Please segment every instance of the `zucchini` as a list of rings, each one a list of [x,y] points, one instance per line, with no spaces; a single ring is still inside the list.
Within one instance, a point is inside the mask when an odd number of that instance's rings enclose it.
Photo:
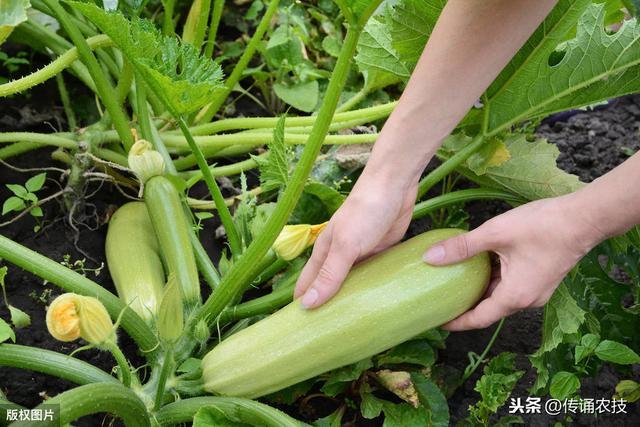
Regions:
[[[159,245],[145,205],[141,202],[131,202],[122,206],[114,213],[109,222],[105,248],[108,268],[118,294],[123,301],[150,325],[156,313],[161,298],[165,279],[164,270],[161,259]]]
[[[425,233],[400,244],[358,265],[351,271],[337,295],[324,305],[314,310],[304,310],[296,300],[270,316],[231,336],[212,349],[202,361],[204,389],[210,393],[253,398],[271,393],[339,367],[353,363],[393,347],[427,330],[440,325],[458,316],[474,305],[483,293],[490,276],[489,254],[483,253],[461,263],[442,267],[428,265],[421,259],[425,250],[434,243],[461,233],[459,229],[441,229]]]
[[[160,251],[169,275],[174,274],[178,284],[182,292],[184,304],[188,311],[201,302],[199,277],[190,237],[189,223],[185,215],[178,192],[172,183],[166,177],[158,175],[147,180],[144,187],[144,200],[159,243]]]

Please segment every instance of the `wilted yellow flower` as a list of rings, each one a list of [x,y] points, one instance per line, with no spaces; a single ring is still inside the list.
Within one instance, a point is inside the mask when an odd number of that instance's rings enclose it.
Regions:
[[[144,139],[140,139],[132,146],[129,152],[128,159],[129,167],[143,184],[149,179],[155,176],[163,174],[165,165],[164,160],[159,152],[155,151],[150,143]]]
[[[322,230],[327,226],[328,222],[315,225],[306,224],[294,225],[289,225],[285,226],[276,240],[272,247],[276,254],[283,260],[291,260],[300,255],[303,251],[314,243]]]
[[[100,345],[108,341],[115,341],[114,325],[104,305],[98,299],[71,293],[66,293],[56,298],[49,306],[46,317],[47,328],[52,336],[61,341],[67,342],[82,338],[92,344]]]

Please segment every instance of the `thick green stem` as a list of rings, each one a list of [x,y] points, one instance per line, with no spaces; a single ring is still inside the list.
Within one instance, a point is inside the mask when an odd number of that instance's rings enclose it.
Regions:
[[[162,406],[163,400],[165,393],[165,389],[167,381],[169,377],[173,372],[175,363],[174,362],[173,351],[169,348],[165,353],[164,357],[162,361],[162,365],[159,378],[157,383],[157,387],[155,393],[154,406],[154,410],[158,410]]]
[[[223,325],[229,322],[264,314],[268,314],[278,309],[292,301],[296,281],[299,275],[293,275],[288,279],[286,283],[281,284],[277,289],[266,295],[225,309],[220,316],[220,324]]]
[[[132,136],[129,129],[129,120],[117,100],[114,88],[110,85],[97,60],[93,54],[80,30],[72,23],[67,12],[63,9],[58,0],[44,0],[45,4],[54,12],[58,20],[78,50],[78,55],[87,68],[95,84],[101,99],[107,109],[115,127],[127,151],[133,143]]]
[[[0,258],[52,283],[67,291],[98,298],[105,306],[112,318],[116,319],[122,312],[121,325],[136,342],[142,351],[149,352],[156,347],[157,341],[155,336],[142,318],[129,308],[117,297],[99,285],[80,274],[63,266],[57,262],[11,240],[0,234]],[[146,353],[150,357],[154,353]]]
[[[242,161],[222,166],[210,166],[211,173],[215,177],[235,175],[258,167],[258,162],[253,157]],[[179,174],[187,179],[194,179],[198,180],[202,179],[202,173],[201,169],[196,171],[188,171],[182,172]],[[176,159],[174,162],[179,169],[179,163]],[[267,157],[263,154],[256,157]]]
[[[73,106],[70,100],[68,91],[66,87],[62,73],[58,73],[56,76],[56,81],[58,89],[63,106],[67,119],[68,128],[72,130],[77,129],[77,121]]]
[[[207,42],[205,47],[204,56],[208,58],[212,57],[215,46],[215,42],[219,25],[222,15],[224,7],[225,0],[213,0],[213,7],[211,11],[211,18],[209,26],[209,30]]]
[[[15,142],[20,142],[35,143],[39,144],[71,149],[78,149],[78,143],[74,140],[50,134],[45,134],[26,132],[2,132],[0,135],[0,143]]]
[[[275,117],[248,117],[244,118],[229,118],[191,127],[191,133],[195,136],[216,134],[223,131],[247,129],[261,129],[259,128],[273,129],[277,124],[279,118]],[[332,119],[332,126],[341,122],[348,122],[352,126],[368,123],[387,117],[393,110],[397,104],[397,100],[389,103],[357,110],[335,114]],[[286,128],[295,127],[313,126],[318,116],[313,116],[288,117],[285,124]],[[171,131],[167,134],[176,133],[179,131]]]
[[[52,405],[59,405],[60,411],[59,425],[67,425],[80,418],[91,414],[104,413],[112,414],[122,419],[126,427],[150,427],[150,419],[144,404],[136,394],[130,389],[118,384],[97,383],[80,386],[62,393],[44,402],[45,407]],[[42,421],[16,422],[12,425],[21,427],[28,426],[38,427],[43,425]]]
[[[164,8],[164,12],[162,28],[163,34],[168,35],[174,35],[174,20],[173,22],[174,9],[176,1],[174,0],[161,0]]]
[[[470,143],[444,162],[420,181],[417,198],[418,200],[424,196],[434,185],[452,172],[461,164],[482,147],[485,138],[480,134],[473,139]]]
[[[242,252],[242,247],[240,238],[234,222],[229,210],[225,203],[224,197],[213,176],[205,158],[202,152],[194,140],[189,131],[188,126],[183,117],[177,117],[178,124],[184,135],[203,175],[205,181],[215,204],[221,221],[226,233],[232,254],[237,257]]]
[[[196,122],[207,122],[211,120],[219,110],[233,89],[240,80],[243,74],[260,43],[270,24],[272,17],[278,8],[279,0],[270,0],[270,3],[253,35],[230,75],[226,80],[224,88],[220,90],[210,104],[202,109],[196,118]]]
[[[360,28],[349,28],[340,54],[328,86],[325,97],[304,150],[287,186],[280,198],[272,214],[265,224],[261,235],[252,242],[243,255],[231,268],[222,281],[217,291],[213,293],[194,317],[195,322],[203,318],[212,323],[242,288],[254,278],[257,272],[255,260],[264,257],[286,223],[300,196],[327,134],[340,94],[345,82],[355,50],[360,32]]]
[[[118,83],[116,87],[116,97],[119,104],[122,105],[126,99],[128,94],[131,90],[131,86],[133,81],[134,74],[134,70],[133,66],[130,61],[125,58],[122,67],[122,71]]]
[[[111,352],[118,365],[118,371],[123,385],[130,388],[131,382],[131,371],[129,363],[125,356],[120,349],[116,343],[108,343],[106,346],[107,350]]]
[[[15,156],[40,148],[44,147],[45,145],[39,143],[31,142],[17,142],[0,148],[0,160],[4,160],[9,158]]]
[[[215,290],[218,286],[220,282],[220,276],[197,236],[195,232],[191,232],[190,235],[198,269],[207,283],[208,283],[212,290]]]
[[[4,366],[28,370],[53,376],[64,379],[73,383],[81,385],[93,383],[110,383],[119,384],[118,380],[112,376],[88,363],[67,355],[48,350],[26,346],[10,344],[0,344],[0,366]]]
[[[498,199],[517,204],[526,203],[525,199],[512,193],[500,190],[487,188],[474,188],[456,191],[437,196],[416,204],[413,211],[412,219],[418,219],[436,210],[452,205],[469,201],[478,200]]]
[[[155,418],[160,426],[173,426],[178,424],[191,422],[195,414],[203,407],[210,407],[215,408],[224,413],[234,414],[240,418],[242,422],[250,425],[272,427],[299,427],[307,425],[290,417],[279,410],[258,402],[249,399],[226,397],[197,397],[183,400],[166,405],[159,411],[155,414]]]
[[[221,149],[235,145],[242,145],[257,146],[269,143],[273,141],[273,133],[269,132],[261,133],[242,133],[202,136],[193,137],[194,141],[206,156],[212,150],[216,152]],[[380,134],[376,133],[370,134],[336,135],[327,135],[323,143],[329,145],[358,144],[374,142]],[[177,149],[182,152],[187,152],[188,141],[183,137],[176,135],[166,135],[162,137],[167,146]],[[306,144],[310,135],[293,133],[285,133],[284,138],[285,143],[290,144]]]

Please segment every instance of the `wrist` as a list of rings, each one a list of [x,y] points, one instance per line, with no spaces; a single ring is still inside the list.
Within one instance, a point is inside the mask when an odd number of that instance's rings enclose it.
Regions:
[[[588,251],[603,241],[619,233],[609,228],[606,221],[602,221],[602,212],[600,207],[587,187],[585,187],[575,192],[561,197],[563,214],[567,217],[575,230],[575,235],[578,242]]]

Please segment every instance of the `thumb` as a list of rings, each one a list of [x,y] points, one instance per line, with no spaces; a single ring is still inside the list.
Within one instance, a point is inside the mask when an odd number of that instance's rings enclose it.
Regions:
[[[489,241],[488,234],[482,226],[474,230],[437,243],[431,246],[423,255],[423,259],[426,263],[434,265],[445,265],[460,262],[477,254],[491,249],[491,244]]]

